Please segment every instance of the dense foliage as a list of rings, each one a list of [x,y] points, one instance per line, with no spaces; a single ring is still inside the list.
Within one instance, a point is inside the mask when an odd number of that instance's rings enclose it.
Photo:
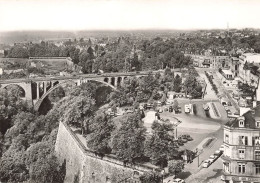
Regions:
[[[178,147],[174,137],[173,131],[174,129],[172,124],[168,122],[161,123],[157,121],[154,121],[152,125],[152,129],[153,131],[152,136],[146,139],[145,146],[145,152],[146,156],[150,158],[150,159],[153,163],[162,167],[166,167],[167,165],[168,160],[176,158],[179,156],[178,151]]]
[[[35,182],[63,182],[65,174],[65,165],[60,166],[54,154],[54,145],[57,133],[56,127],[57,129],[59,118],[59,114],[54,110],[50,111],[47,115],[44,116],[33,113],[30,107],[25,102],[21,100],[18,93],[14,90],[16,88],[10,88],[8,90],[1,89],[1,116],[0,124],[1,129],[0,140],[0,180],[4,182],[20,182],[24,181]]]

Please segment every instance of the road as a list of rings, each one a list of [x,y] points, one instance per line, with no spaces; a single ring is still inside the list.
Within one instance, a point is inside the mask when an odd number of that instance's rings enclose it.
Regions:
[[[198,69],[199,76],[204,79],[207,85],[206,91],[207,93],[203,100],[192,100],[192,103],[195,103],[196,105],[200,105],[200,103],[212,101],[214,102],[221,116],[217,119],[207,118],[202,115],[197,116],[193,115],[179,114],[175,116],[188,125],[184,125],[180,124],[178,127],[178,134],[186,133],[190,134],[195,140],[185,144],[185,148],[192,150],[196,149],[204,139],[210,137],[215,139],[209,146],[204,148],[202,153],[198,157],[194,159],[192,163],[185,165],[184,171],[177,176],[178,177],[184,179],[186,183],[223,183],[220,179],[221,174],[222,170],[222,162],[220,158],[219,158],[212,164],[207,168],[202,168],[202,162],[207,159],[217,150],[218,150],[223,143],[223,128],[224,124],[228,121],[227,114],[224,108],[220,103],[218,97],[212,89],[210,84],[206,77],[204,72],[205,70],[210,71],[210,70],[214,73],[213,69]],[[227,92],[221,85],[221,80],[215,75],[214,75],[215,81],[218,88],[222,87],[221,88],[221,92]],[[173,177],[169,177],[164,180],[168,181],[173,179]],[[193,125],[190,124],[193,123]]]
[[[132,72],[110,73],[106,73],[98,75],[99,74],[80,74],[73,76],[74,75],[68,76],[50,76],[42,77],[28,78],[24,78],[6,79],[0,79],[0,84],[24,82],[33,81],[43,81],[60,80],[76,79],[87,78],[92,78],[109,77],[118,77],[122,76],[123,77],[132,76],[136,76],[140,75],[141,76],[147,75],[151,72],[145,71],[141,72]],[[157,72],[152,72],[152,74],[154,74],[160,71],[155,71]]]

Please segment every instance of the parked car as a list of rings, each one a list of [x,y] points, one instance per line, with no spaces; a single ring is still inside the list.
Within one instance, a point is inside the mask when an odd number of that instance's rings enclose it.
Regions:
[[[180,136],[184,139],[187,139],[188,141],[192,141],[193,139],[190,135],[186,134]]]
[[[211,164],[209,160],[204,160],[203,165],[202,164],[203,168],[205,168],[209,167],[210,163]]]
[[[221,156],[222,152],[223,151],[217,150],[214,152],[214,156],[218,156],[217,157]]]
[[[183,136],[179,136],[178,139],[179,140],[183,142],[184,143],[188,142],[188,140],[187,139],[182,137]]]
[[[232,112],[229,110],[226,111],[228,115],[232,115]]]
[[[229,110],[228,106],[224,106],[225,110],[228,111]]]
[[[166,105],[171,105],[173,103],[169,101],[168,102],[167,100]]]
[[[179,146],[183,146],[184,144],[182,140],[178,139],[178,144]]]
[[[219,149],[221,152],[224,152],[224,145],[221,145]]]
[[[173,107],[171,105],[169,108],[169,112],[173,112]]]
[[[185,105],[185,113],[190,113],[190,106],[189,105]]]
[[[159,108],[158,112],[161,113],[163,113],[163,109],[161,108]]]
[[[173,183],[184,183],[186,182],[182,179],[176,178],[178,179],[173,179]]]
[[[210,155],[209,159],[207,159],[211,162],[209,163],[213,163],[216,159],[217,157],[214,155]]]

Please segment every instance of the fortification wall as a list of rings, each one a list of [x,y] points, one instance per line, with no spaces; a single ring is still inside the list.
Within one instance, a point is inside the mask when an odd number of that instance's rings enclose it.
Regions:
[[[60,122],[59,127],[55,148],[57,155],[58,159],[62,162],[66,159],[66,175],[65,182],[73,183],[75,175],[79,177],[79,183],[104,183],[109,182],[114,183],[119,182],[125,179],[139,175],[146,171],[154,170],[150,167],[142,166],[143,165],[135,166],[125,166],[124,163],[111,156],[106,156],[102,158],[98,156],[93,152],[87,150],[77,137],[66,124]]]

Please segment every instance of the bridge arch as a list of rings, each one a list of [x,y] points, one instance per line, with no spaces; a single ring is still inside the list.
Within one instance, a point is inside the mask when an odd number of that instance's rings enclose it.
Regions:
[[[36,111],[38,111],[43,101],[50,93],[56,89],[61,86],[62,87],[66,86],[68,84],[74,84],[76,87],[78,83],[76,80],[66,80],[68,81],[61,82],[57,81],[58,83],[59,84],[55,84],[57,82],[52,83],[56,85],[52,85],[54,86],[51,88],[38,99],[34,105],[35,112]],[[90,79],[90,81],[95,81],[99,83],[101,83],[112,88],[113,90],[117,90],[115,89],[117,88],[108,83],[107,82],[94,79]]]

